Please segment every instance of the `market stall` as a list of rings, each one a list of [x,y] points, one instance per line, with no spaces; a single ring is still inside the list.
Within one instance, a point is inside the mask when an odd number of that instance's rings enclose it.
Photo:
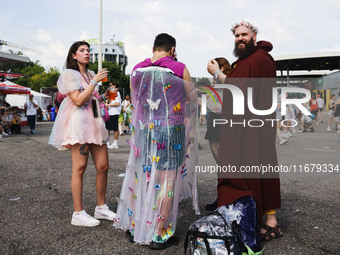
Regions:
[[[10,117],[14,111],[18,111],[19,115],[22,111],[23,110],[18,107],[11,107],[11,103],[10,105],[6,100],[6,96],[8,95],[17,94],[26,94],[26,95],[31,93],[31,89],[23,86],[21,86],[12,82],[5,80],[6,81],[0,83],[0,107],[4,107],[9,111]],[[26,125],[27,118],[24,114],[21,114],[22,125]]]

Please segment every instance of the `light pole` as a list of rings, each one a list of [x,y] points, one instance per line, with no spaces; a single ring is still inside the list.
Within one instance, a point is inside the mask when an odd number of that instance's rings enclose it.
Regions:
[[[98,73],[102,68],[102,6],[103,2],[104,1],[100,0],[100,14],[99,18],[100,16],[99,25],[99,51],[98,55],[99,53],[98,60]],[[102,82],[99,82],[99,85],[102,85]]]

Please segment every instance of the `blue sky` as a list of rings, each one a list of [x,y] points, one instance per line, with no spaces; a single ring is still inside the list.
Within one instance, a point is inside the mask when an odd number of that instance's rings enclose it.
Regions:
[[[276,56],[315,52],[340,51],[339,15],[340,11],[340,1],[336,0],[301,1],[293,0],[280,1],[228,0],[203,1],[195,0],[152,1],[130,0],[123,1],[109,0],[103,0],[103,42],[107,41],[115,34],[115,40],[123,41],[129,61],[127,72],[131,72],[134,65],[146,58],[151,56],[151,49],[155,35],[165,31],[177,38],[177,51],[179,60],[186,64],[192,76],[207,76],[206,65],[209,59],[224,56],[232,63],[236,58],[232,55],[233,47],[233,38],[230,29],[233,24],[242,20],[249,21],[259,28],[258,40],[269,40],[274,46],[271,55]],[[24,53],[34,61],[38,59],[44,67],[57,67],[60,71],[63,66],[69,46],[76,40],[98,38],[99,18],[99,0],[68,0],[48,1],[38,0],[24,1],[14,0],[10,1],[0,0],[1,11],[0,34],[0,39],[43,51],[44,55],[26,51]],[[4,46],[2,50],[7,51],[8,47]]]

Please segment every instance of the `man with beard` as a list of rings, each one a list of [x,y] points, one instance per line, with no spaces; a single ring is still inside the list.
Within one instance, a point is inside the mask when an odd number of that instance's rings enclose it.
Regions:
[[[275,132],[276,128],[274,122],[264,121],[265,119],[275,119],[275,112],[269,115],[259,116],[251,113],[247,106],[243,115],[233,115],[233,98],[229,89],[225,89],[223,95],[222,118],[231,121],[236,124],[221,125],[220,135],[219,166],[235,166],[239,174],[225,173],[219,173],[218,190],[218,206],[230,204],[245,196],[252,196],[255,200],[261,226],[261,240],[265,241],[282,236],[282,232],[277,222],[275,210],[281,207],[279,174],[254,174],[240,173],[243,167],[260,166],[264,165],[274,167],[278,165],[275,143]],[[253,88],[252,104],[256,110],[269,110],[272,105],[272,89],[276,84],[276,68],[274,60],[268,52],[272,49],[272,44],[265,41],[256,42],[258,30],[248,22],[242,22],[235,25],[231,30],[235,37],[234,55],[239,58],[232,65],[232,70],[227,77],[221,72],[215,60],[210,60],[207,67],[208,72],[223,83],[237,86],[243,93],[247,103],[247,88]],[[259,128],[244,124],[253,119],[263,120],[265,124]],[[265,216],[264,225],[262,216]]]

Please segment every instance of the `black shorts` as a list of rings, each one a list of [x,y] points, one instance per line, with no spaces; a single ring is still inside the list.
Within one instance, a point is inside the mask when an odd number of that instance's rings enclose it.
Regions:
[[[107,130],[111,131],[114,130],[112,131],[117,131],[118,129],[118,119],[119,115],[110,115],[109,121],[108,119],[105,123],[106,127]]]
[[[323,110],[323,106],[322,108],[318,108],[319,112],[322,112]]]

